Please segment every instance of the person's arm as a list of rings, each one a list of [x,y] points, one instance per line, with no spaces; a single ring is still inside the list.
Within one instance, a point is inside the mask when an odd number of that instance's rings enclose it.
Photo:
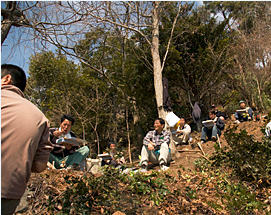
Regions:
[[[39,142],[38,145],[34,159],[31,167],[31,171],[34,172],[41,172],[46,168],[50,153],[53,148],[53,146],[51,142],[50,142],[49,123],[48,121],[45,121],[43,127],[43,131]]]
[[[189,133],[191,133],[191,127],[187,124],[185,124],[183,131],[185,131]]]
[[[167,143],[169,146],[170,142],[170,132],[169,131],[165,131],[164,134],[163,143]]]
[[[153,141],[153,133],[151,130],[150,133],[149,131],[145,137],[144,137],[143,141],[143,145],[149,146],[148,147],[149,150],[154,150],[155,143],[151,142]]]
[[[45,170],[47,166],[47,163],[37,162],[39,161],[35,161],[32,163],[31,172],[39,173]]]
[[[148,145],[151,140],[152,142],[153,136],[152,130],[151,132],[150,130],[144,138],[143,141],[143,145]]]

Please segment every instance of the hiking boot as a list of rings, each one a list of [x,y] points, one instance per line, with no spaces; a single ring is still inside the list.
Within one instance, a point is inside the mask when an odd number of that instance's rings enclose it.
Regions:
[[[189,144],[188,140],[187,142],[182,142],[182,145],[189,145]]]
[[[170,168],[169,167],[165,165],[161,165],[160,168],[161,171],[166,171]]]
[[[175,163],[175,159],[174,161],[171,157],[170,164],[174,164]]]
[[[214,136],[213,135],[211,139],[213,140],[211,141],[216,141],[218,139]]]
[[[140,172],[147,172],[147,164],[146,163],[142,163]]]
[[[169,169],[169,167],[167,167],[165,162],[163,161],[165,160],[162,160],[159,165],[160,166],[160,170],[163,171],[165,171]]]
[[[72,164],[74,165],[70,165],[65,169],[67,170],[71,170],[80,171],[80,165],[76,164]]]

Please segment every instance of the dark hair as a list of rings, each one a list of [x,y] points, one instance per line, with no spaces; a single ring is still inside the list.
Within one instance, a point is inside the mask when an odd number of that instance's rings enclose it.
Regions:
[[[63,116],[61,118],[61,123],[66,119],[70,121],[71,121],[72,125],[74,124],[75,120],[72,116],[67,114],[63,114]]]
[[[111,144],[117,145],[118,144],[114,141],[110,141],[112,142],[109,142],[109,148]]]
[[[12,80],[12,85],[16,86],[17,87],[23,92],[26,86],[26,76],[24,71],[19,67],[15,65],[9,64],[2,64],[1,67],[1,79],[7,75],[10,75]]]
[[[216,109],[211,109],[207,112],[210,114],[216,115],[215,110]]]
[[[186,120],[185,116],[181,116],[178,118]]]
[[[161,118],[157,118],[153,121],[159,120],[159,121],[161,125],[165,125],[165,121]]]

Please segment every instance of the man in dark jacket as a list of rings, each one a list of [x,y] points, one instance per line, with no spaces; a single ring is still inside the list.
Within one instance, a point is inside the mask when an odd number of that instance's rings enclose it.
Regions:
[[[223,120],[227,119],[227,118],[224,112],[218,110],[218,108],[214,103],[211,107],[211,110],[212,108],[215,112],[216,116],[222,119]]]
[[[195,102],[192,112],[192,116],[194,123],[196,123],[198,133],[199,131],[200,133],[201,128],[201,124],[200,120],[201,116],[201,110],[199,106],[198,102]]]
[[[85,159],[89,153],[89,148],[86,146],[79,148],[79,146],[74,146],[68,143],[59,143],[58,139],[59,140],[62,138],[67,138],[76,137],[75,133],[72,132],[71,129],[75,121],[75,120],[72,116],[64,114],[61,118],[60,123],[60,127],[58,128],[50,128],[50,140],[54,147],[54,148],[50,155],[49,161],[52,163],[54,162],[56,168],[62,167],[61,163],[65,163],[65,166],[70,168],[74,166],[79,166],[81,162],[85,160]]]
[[[209,127],[205,126],[202,128],[201,139],[201,143],[205,143],[206,141],[206,136],[207,136],[209,140],[217,141],[217,135],[219,136],[221,135],[221,131],[224,129],[225,125],[222,119],[216,116],[214,110],[209,110],[209,116],[208,120],[212,120],[214,122],[213,126]]]
[[[163,108],[166,110],[164,111],[169,111],[173,110],[171,108],[171,102],[168,90],[168,79],[164,77],[162,78],[163,90]]]

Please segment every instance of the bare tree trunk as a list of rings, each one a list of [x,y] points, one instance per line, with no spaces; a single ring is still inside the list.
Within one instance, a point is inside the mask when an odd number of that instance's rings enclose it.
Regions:
[[[18,2],[16,1],[6,1],[5,4],[6,4],[4,9],[1,6],[1,14],[2,18],[1,23],[1,45],[2,45],[6,38],[12,26],[19,27],[23,26],[27,27],[29,23],[28,24],[28,20],[25,17],[22,11],[18,9]],[[27,8],[23,9],[26,10],[26,9]]]
[[[132,165],[131,150],[131,145],[130,136],[129,129],[128,114],[128,102],[127,100],[126,109],[126,119],[127,133],[128,147],[129,160]]]
[[[163,94],[162,77],[161,62],[159,52],[159,6],[160,2],[156,1],[154,2],[153,3],[153,12],[152,16],[153,20],[152,27],[153,28],[152,33],[152,39],[151,52],[153,61],[154,79],[154,85],[156,98],[158,113],[159,117],[165,119],[166,115],[166,113],[163,108]]]
[[[11,1],[6,3],[6,8],[4,9],[1,8],[1,14],[3,18],[3,20],[1,22],[1,43],[2,45],[7,36],[13,23],[12,21],[13,17],[13,13],[16,8],[16,6],[17,2],[15,1],[13,2]]]
[[[151,52],[153,61],[154,81],[154,85],[156,98],[158,113],[159,117],[163,119],[166,119],[167,113],[164,109],[163,106],[163,95],[162,74],[162,70],[160,57],[159,50],[159,6],[160,2],[156,1],[154,3],[153,1],[152,28],[153,28],[152,33],[152,39]],[[175,147],[171,137],[170,147],[171,149],[171,154],[174,155],[175,153]],[[166,123],[165,128],[167,130],[169,129]]]

